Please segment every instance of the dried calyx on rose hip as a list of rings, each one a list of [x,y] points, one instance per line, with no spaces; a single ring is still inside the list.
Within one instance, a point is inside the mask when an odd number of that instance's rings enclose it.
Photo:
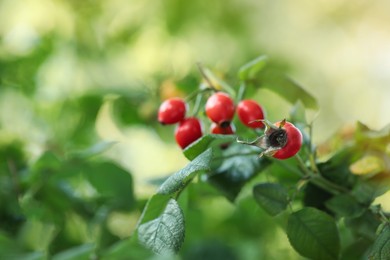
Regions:
[[[264,155],[273,157],[279,159],[286,159],[291,157],[295,155],[301,148],[303,139],[300,130],[291,123],[284,120],[277,122],[273,124],[266,120],[261,120],[266,127],[264,134],[251,142],[242,141],[237,139],[238,144],[239,143],[256,146],[263,149],[259,156],[263,156]]]

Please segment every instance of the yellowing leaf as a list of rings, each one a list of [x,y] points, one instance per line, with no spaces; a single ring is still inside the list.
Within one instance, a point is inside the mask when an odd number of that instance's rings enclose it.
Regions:
[[[373,175],[381,172],[386,169],[385,168],[384,162],[382,158],[376,156],[370,155],[366,156],[365,156],[357,161],[355,163],[351,164],[350,169],[353,174],[358,175],[369,175],[367,174]]]

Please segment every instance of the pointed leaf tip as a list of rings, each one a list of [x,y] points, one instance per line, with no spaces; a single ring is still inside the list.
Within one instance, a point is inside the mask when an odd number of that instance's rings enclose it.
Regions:
[[[212,155],[212,151],[213,150],[209,149],[204,152],[198,156],[185,167],[169,177],[160,187],[158,191],[159,194],[172,194],[181,191],[186,185],[189,182],[195,177],[198,172],[208,170],[211,162]]]
[[[140,242],[148,248],[154,252],[158,254],[169,254],[178,252],[184,240],[185,232],[184,216],[180,207],[175,199],[170,199],[167,205],[161,215],[157,218],[148,222],[141,224],[138,229],[138,237]]]
[[[267,65],[268,61],[268,57],[265,55],[261,55],[255,59],[243,65],[239,70],[239,71],[238,75],[241,80],[250,80],[256,77],[259,72]]]
[[[334,219],[325,213],[314,208],[310,208],[306,207],[290,215],[287,226],[287,235],[291,244],[298,253],[311,259],[326,260],[330,260],[339,259],[340,245],[340,240],[338,230]]]

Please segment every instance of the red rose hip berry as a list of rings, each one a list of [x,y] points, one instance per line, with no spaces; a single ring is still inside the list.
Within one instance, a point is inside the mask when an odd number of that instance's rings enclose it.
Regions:
[[[194,117],[190,117],[182,120],[177,127],[175,131],[175,137],[176,141],[181,148],[184,149],[189,145],[201,137],[202,135],[201,123],[200,123],[199,119],[198,119]]]
[[[286,159],[291,157],[298,153],[302,145],[303,138],[301,131],[291,123],[284,120],[277,122],[274,124],[269,123],[267,120],[263,120],[266,127],[264,134],[253,141],[247,142],[248,141],[237,140],[238,144],[239,143],[256,146],[263,149],[259,156],[267,155],[279,159]]]
[[[228,94],[221,92],[217,92],[208,98],[208,99],[205,106],[206,115],[210,118],[209,119],[219,125],[223,126],[228,125],[234,116],[235,106],[234,108],[234,103],[230,96]]]
[[[171,98],[166,100],[160,105],[160,107],[158,113],[158,121],[162,124],[174,124],[179,122],[185,117],[186,109],[186,104],[184,100],[180,98]]]
[[[236,111],[238,116],[241,122],[246,126],[252,128],[263,128],[264,124],[263,123],[259,121],[254,121],[257,120],[263,120],[264,118],[264,112],[262,108],[256,101],[252,100],[243,100],[238,103]]]
[[[275,126],[279,127],[280,129],[285,131],[286,136],[286,140],[284,142],[282,141],[283,146],[279,149],[272,155],[274,158],[281,159],[286,159],[291,157],[295,155],[300,149],[302,145],[303,139],[302,134],[299,129],[292,124],[292,123],[285,121],[275,122]],[[271,139],[272,135],[272,133],[269,137],[272,146],[272,144],[273,140]],[[278,142],[277,140],[274,141]]]
[[[231,122],[228,126],[223,127],[215,123],[212,123],[211,128],[211,133],[214,134],[218,134],[227,135],[234,134],[235,130],[234,126]]]

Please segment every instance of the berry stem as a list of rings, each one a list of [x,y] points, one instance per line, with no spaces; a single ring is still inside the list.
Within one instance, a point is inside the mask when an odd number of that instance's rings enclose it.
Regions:
[[[205,92],[211,91],[215,92],[216,90],[214,88],[206,87],[207,88],[202,88],[198,90],[193,92],[185,98],[186,103],[187,102],[190,101],[196,97],[200,94],[207,93]]]
[[[203,66],[199,61],[197,64],[198,69],[210,88],[211,88],[215,91],[217,91],[217,90],[207,75]]]
[[[388,215],[387,216],[386,212],[384,212],[382,208],[379,208],[378,213],[376,214],[378,214],[380,218],[383,223],[390,223],[390,219]]]
[[[246,89],[246,83],[244,82],[243,81],[240,85],[237,96],[236,103],[238,103],[242,100],[245,95]]]
[[[192,116],[196,116],[198,113],[200,109],[201,104],[203,96],[202,93],[198,93],[196,97],[195,104],[192,112]]]
[[[210,79],[211,78],[215,80],[223,90],[230,94],[232,96],[237,96],[234,94],[236,94],[234,89],[222,80],[216,77],[211,71],[206,68],[205,69],[199,61],[197,64],[197,65],[200,72],[202,76],[206,81],[210,88],[212,88],[217,92],[218,90],[214,85]]]
[[[270,159],[275,163],[279,165],[289,171],[302,178],[304,178],[301,171],[295,167],[292,166],[288,163],[286,161],[277,159],[272,157],[267,157]]]
[[[347,193],[349,190],[330,181],[323,177],[319,172],[319,171],[316,173],[310,170],[305,164],[301,157],[297,154],[295,157],[297,160],[299,166],[303,174],[303,177],[309,177],[309,181],[314,184],[321,188],[322,188],[329,192],[333,194]]]

